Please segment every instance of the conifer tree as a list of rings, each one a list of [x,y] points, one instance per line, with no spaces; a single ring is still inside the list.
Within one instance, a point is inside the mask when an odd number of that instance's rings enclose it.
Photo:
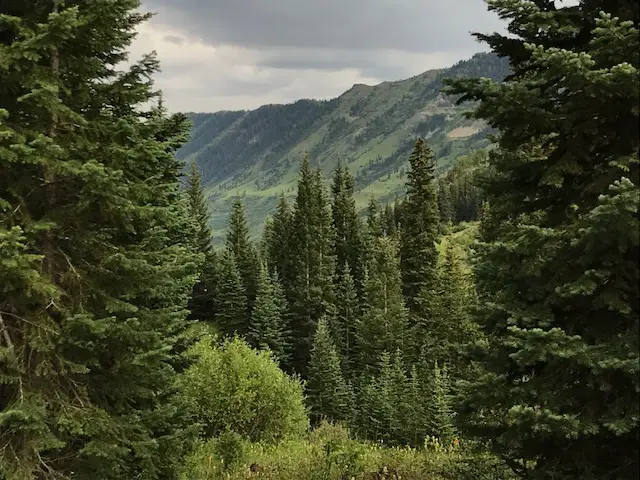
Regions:
[[[258,348],[267,348],[271,350],[278,361],[282,363],[288,361],[289,347],[285,322],[286,300],[276,274],[275,278],[271,278],[263,264],[260,271],[256,300],[251,316],[249,331],[249,337],[253,345]]]
[[[192,318],[203,321],[211,321],[216,311],[215,291],[216,267],[216,256],[211,243],[211,232],[208,225],[209,213],[201,181],[201,175],[195,162],[191,166],[187,181],[187,195],[189,200],[190,212],[195,223],[196,233],[194,237],[195,250],[204,256],[204,261],[198,282],[194,286],[189,306]]]
[[[431,302],[436,306],[432,309],[433,315],[423,321],[423,330],[429,333],[424,340],[422,353],[432,361],[438,361],[443,364],[447,364],[451,373],[457,378],[464,373],[468,373],[469,362],[461,354],[461,349],[472,344],[480,339],[477,324],[472,321],[470,313],[473,305],[473,281],[465,270],[456,245],[448,240],[445,247],[445,260],[439,269],[437,294]]]
[[[350,419],[352,414],[352,396],[342,373],[338,354],[331,338],[327,317],[323,317],[319,320],[313,343],[308,371],[307,393],[312,416],[315,421],[325,418],[336,421],[342,421]]]
[[[391,363],[391,357],[387,351],[383,351],[379,356],[376,368],[377,373],[365,374],[366,382],[361,390],[357,424],[360,435],[365,438],[375,441],[381,441],[392,444],[391,428],[395,412],[392,400]]]
[[[445,178],[440,178],[438,181],[438,186],[437,197],[440,221],[445,226],[454,221],[452,199],[450,187]]]
[[[408,308],[414,316],[425,316],[424,310],[430,306],[421,305],[420,300],[425,291],[432,291],[436,288],[438,255],[436,244],[438,237],[439,217],[436,191],[434,179],[434,170],[433,153],[423,140],[419,138],[409,160],[411,168],[408,174],[407,193],[403,206],[400,252],[400,256],[403,284],[403,290]]]
[[[187,130],[184,115],[170,116],[159,106],[150,79],[159,68],[154,56],[147,56],[123,71],[122,63],[135,30],[148,17],[138,12],[139,1],[116,0],[109,2],[13,2],[0,6],[0,249],[0,369],[2,376],[0,391],[0,478],[13,479],[96,478],[115,480],[137,478],[177,478],[180,459],[189,446],[186,425],[170,399],[180,357],[175,345],[186,330],[187,301],[197,277],[202,256],[193,252],[194,226],[178,182],[181,165],[172,154],[183,142]]]
[[[292,254],[291,249],[293,240],[291,235],[293,219],[293,213],[289,204],[283,195],[281,196],[276,211],[272,217],[268,231],[268,236],[265,236],[267,265],[271,274],[277,270],[286,291],[292,282],[291,277],[291,270]]]
[[[332,196],[331,210],[334,230],[334,245],[336,260],[336,270],[339,274],[343,269],[344,265],[348,266],[358,288],[362,291],[363,273],[363,261],[362,256],[363,242],[360,221],[357,211],[354,196],[354,180],[348,169],[339,164],[335,170],[331,192]]]
[[[217,325],[222,331],[228,335],[246,335],[249,331],[249,320],[247,310],[247,298],[238,267],[235,260],[235,256],[232,250],[225,249],[222,254],[220,259],[218,271],[218,277],[216,282],[217,288],[216,296],[218,300],[218,309],[215,319]]]
[[[639,60],[638,3],[589,1],[566,7],[549,2],[489,2],[490,7],[509,21],[514,37],[480,35],[498,54],[509,57],[513,74],[501,85],[485,79],[456,80],[449,91],[480,102],[475,114],[499,129],[498,145],[490,156],[491,176],[484,185],[497,228],[481,246],[476,271],[482,308],[478,318],[488,336],[489,346],[478,354],[488,372],[471,383],[465,394],[468,430],[491,441],[494,448],[520,476],[531,478],[636,478],[640,473],[637,447],[640,430],[638,365],[639,361],[638,238]]]
[[[376,238],[382,236],[384,231],[381,219],[381,215],[380,208],[379,204],[373,195],[370,199],[367,209],[367,232],[369,237]]]
[[[407,313],[402,294],[402,287],[396,243],[388,237],[379,237],[375,243],[371,261],[368,266],[365,281],[365,295],[366,300],[361,318],[357,322],[357,334],[359,361],[361,369],[375,370],[381,351],[403,351],[411,344],[407,334]]]
[[[359,306],[358,297],[355,285],[347,263],[338,276],[338,281],[335,288],[335,313],[331,319],[331,332],[338,352],[340,356],[343,372],[347,378],[352,375],[356,360],[357,345],[356,338],[356,328],[359,312]]]
[[[239,199],[235,199],[232,204],[232,209],[229,221],[229,227],[226,242],[226,248],[233,252],[235,260],[242,282],[247,300],[248,315],[250,315],[256,296],[259,271],[259,264],[256,251],[250,241],[246,217],[243,202]]]
[[[311,170],[308,158],[305,157],[302,165],[291,230],[295,233],[295,241],[291,242],[289,250],[291,257],[291,282],[287,295],[290,307],[292,336],[295,340],[293,359],[295,370],[300,373],[305,372],[318,319],[332,310],[333,302],[333,280],[335,260],[333,253],[333,234],[329,207],[320,172]]]
[[[439,439],[441,443],[448,444],[454,439],[455,431],[453,422],[454,416],[452,406],[450,381],[446,367],[441,367],[435,362],[431,378],[431,385],[430,400],[428,408],[428,417],[431,430],[431,434]]]

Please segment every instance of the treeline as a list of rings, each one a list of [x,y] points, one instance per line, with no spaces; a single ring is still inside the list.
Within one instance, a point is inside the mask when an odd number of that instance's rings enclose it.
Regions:
[[[481,337],[469,314],[474,296],[473,280],[461,261],[457,245],[445,241],[442,262],[438,249],[441,239],[440,216],[433,153],[420,139],[411,157],[407,196],[394,208],[383,209],[372,199],[365,222],[360,220],[354,198],[354,180],[346,168],[337,166],[329,193],[325,191],[321,170],[313,170],[306,157],[303,162],[296,198],[292,206],[283,197],[273,217],[267,222],[260,246],[251,245],[241,200],[234,201],[225,250],[215,254],[207,242],[203,242],[208,267],[196,288],[191,309],[193,317],[211,322],[226,335],[241,335],[257,348],[269,348],[286,371],[300,374],[307,379],[307,391],[312,418],[347,422],[364,437],[399,444],[420,444],[428,434],[453,440],[452,381],[473,373],[471,368],[460,361],[459,349]],[[207,239],[206,211],[199,175],[193,166],[188,189],[194,211],[198,213],[201,236]],[[448,191],[461,191],[461,176],[454,173],[444,180]],[[458,193],[452,206],[462,202],[464,195]]]

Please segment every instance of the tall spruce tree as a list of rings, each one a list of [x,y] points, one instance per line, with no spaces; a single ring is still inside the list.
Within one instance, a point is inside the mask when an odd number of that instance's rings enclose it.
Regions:
[[[216,289],[215,283],[216,277],[216,256],[211,243],[211,232],[208,224],[209,218],[209,213],[201,180],[201,174],[195,162],[191,166],[187,181],[186,190],[189,201],[190,213],[195,223],[196,233],[194,237],[195,250],[204,256],[204,261],[198,281],[194,286],[191,298],[188,307],[191,313],[191,318],[203,321],[211,321],[215,315],[216,309],[215,293]]]
[[[265,241],[266,245],[266,260],[270,273],[277,271],[286,290],[291,290],[287,287],[292,283],[291,267],[292,257],[291,253],[293,213],[290,205],[287,201],[284,196],[281,195],[276,211],[272,217]]]
[[[439,217],[434,172],[433,153],[423,140],[419,138],[409,160],[411,168],[408,173],[407,194],[403,203],[400,240],[400,258],[403,283],[403,290],[407,306],[414,317],[429,315],[424,311],[429,309],[430,305],[424,305],[425,293],[434,291],[437,283],[437,268],[438,254],[436,243],[438,239]]]
[[[456,378],[471,373],[469,361],[461,355],[461,351],[464,346],[470,347],[482,338],[478,327],[471,317],[471,310],[474,305],[474,286],[469,272],[465,269],[458,251],[459,247],[451,241],[447,241],[445,248],[445,257],[439,269],[437,294],[433,300],[435,304],[432,310],[433,315],[423,321],[424,331],[428,332],[422,346],[422,354],[432,361],[438,361],[442,364],[448,364],[449,372]]]
[[[326,317],[322,317],[319,321],[313,342],[309,365],[307,387],[308,400],[314,422],[324,418],[337,421],[343,421],[351,419],[353,401],[351,393],[341,370],[340,359],[331,337],[328,321]]]
[[[286,301],[285,297],[276,275],[271,278],[263,264],[260,271],[256,300],[251,316],[249,331],[249,337],[253,345],[258,348],[269,348],[281,364],[288,360],[290,348],[287,329],[285,323]]]
[[[247,300],[248,316],[250,314],[254,304],[257,291],[258,278],[259,274],[259,263],[256,251],[250,240],[244,205],[241,199],[235,199],[232,204],[232,208],[226,241],[226,248],[233,252],[235,261],[241,278]]]
[[[331,318],[331,333],[338,352],[340,356],[343,372],[347,378],[355,373],[354,369],[357,359],[356,325],[359,317],[360,307],[354,280],[349,269],[348,264],[345,264],[340,272],[335,289],[335,313]]]
[[[233,251],[229,249],[225,249],[221,255],[218,269],[217,270],[218,276],[216,282],[216,296],[218,300],[218,308],[214,319],[218,327],[224,333],[228,335],[247,335],[249,332],[249,322],[246,293],[235,258]]]
[[[327,313],[332,313],[333,301],[333,281],[335,258],[333,254],[333,234],[329,207],[320,172],[311,170],[308,159],[305,155],[301,171],[291,230],[295,233],[295,241],[291,242],[288,250],[291,256],[291,284],[286,286],[290,289],[287,293],[290,307],[292,334],[295,340],[293,360],[295,369],[300,373],[305,372],[318,319]]]
[[[363,275],[363,267],[362,254],[363,244],[361,223],[358,214],[354,194],[354,180],[348,169],[339,164],[335,171],[331,190],[332,196],[331,209],[334,232],[334,244],[336,260],[337,274],[343,270],[344,265],[348,265],[351,274],[360,290],[362,289]]]
[[[567,8],[553,2],[489,1],[490,8],[509,21],[513,37],[480,35],[498,54],[509,57],[513,72],[503,85],[484,79],[452,81],[450,92],[480,103],[474,114],[499,129],[498,147],[490,156],[492,175],[485,184],[496,228],[481,247],[476,271],[483,308],[478,318],[489,336],[489,347],[479,353],[488,373],[470,384],[465,396],[467,425],[472,432],[491,441],[496,452],[503,456],[517,473],[528,478],[638,478],[640,471],[637,449],[640,435],[640,423],[638,248],[639,57],[638,2],[583,1]]]
[[[0,260],[0,372],[0,477],[7,479],[99,478],[113,480],[137,478],[177,478],[177,467],[185,448],[185,426],[170,402],[178,357],[176,343],[186,329],[187,301],[196,280],[201,256],[193,253],[191,240],[195,234],[178,181],[181,166],[172,154],[185,138],[186,127],[184,115],[169,117],[157,104],[150,79],[159,67],[153,56],[146,56],[126,71],[118,70],[137,27],[148,18],[138,12],[138,0],[114,0],[110,2],[51,2],[4,2],[0,8]]]
[[[446,366],[440,366],[436,361],[431,374],[430,385],[431,388],[427,410],[427,415],[430,428],[430,435],[437,437],[442,444],[449,444],[453,439],[455,434],[454,423],[454,412],[452,406],[451,386],[448,372]]]
[[[407,336],[407,312],[402,293],[402,284],[396,243],[390,237],[379,237],[375,243],[371,260],[368,265],[365,281],[365,301],[362,314],[356,325],[357,347],[361,371],[368,370],[375,370],[379,362],[379,356],[381,351],[405,351],[411,343],[411,339]]]

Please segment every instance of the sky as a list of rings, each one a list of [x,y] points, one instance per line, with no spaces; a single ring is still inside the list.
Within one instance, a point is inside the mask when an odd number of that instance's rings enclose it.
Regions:
[[[157,13],[153,19],[139,27],[138,35],[131,48],[130,60],[137,60],[144,54],[156,50],[163,69],[156,77],[156,85],[163,90],[166,105],[171,111],[202,112],[249,109],[272,103],[288,103],[301,98],[327,99],[336,97],[357,83],[373,84],[407,78],[430,69],[447,67],[480,51],[487,51],[487,47],[477,42],[470,32],[504,31],[504,26],[495,13],[489,12],[482,0],[142,0],[143,10]]]

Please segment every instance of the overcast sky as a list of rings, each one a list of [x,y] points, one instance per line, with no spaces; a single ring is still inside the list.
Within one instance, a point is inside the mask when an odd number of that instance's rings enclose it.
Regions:
[[[503,29],[503,24],[494,13],[490,13],[482,0],[142,0],[144,9],[157,13],[154,19],[142,26],[131,51],[133,61],[144,53],[157,50],[163,71],[157,78],[157,85],[163,89],[167,106],[172,110],[210,112],[221,110],[253,109],[267,103],[286,103],[301,98],[333,98],[357,83],[376,84],[383,81],[406,78],[429,69],[445,67],[487,49],[470,35],[471,31],[491,32]]]

